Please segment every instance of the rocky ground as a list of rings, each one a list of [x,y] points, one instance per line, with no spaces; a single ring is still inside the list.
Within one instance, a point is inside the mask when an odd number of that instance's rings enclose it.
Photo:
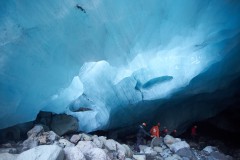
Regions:
[[[178,138],[174,138],[168,135],[163,138],[155,138],[151,141],[148,141],[146,145],[140,145],[140,152],[134,151],[134,145],[121,144],[112,139],[108,139],[104,136],[90,135],[83,133],[69,135],[60,137],[54,131],[44,131],[44,127],[41,125],[35,125],[32,129],[27,132],[28,137],[26,140],[18,142],[19,143],[11,142],[5,143],[0,146],[0,159],[3,160],[69,160],[230,160],[234,159],[230,156],[225,155],[219,151],[217,147],[208,146],[201,150],[194,146],[194,144],[190,144]]]

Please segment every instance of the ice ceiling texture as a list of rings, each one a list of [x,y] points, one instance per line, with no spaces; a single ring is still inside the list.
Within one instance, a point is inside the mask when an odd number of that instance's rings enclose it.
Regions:
[[[34,120],[39,111],[50,111],[56,113],[65,113],[78,117],[80,129],[86,131],[123,127],[145,121],[158,120],[172,127],[189,124],[195,121],[210,117],[214,115],[233,103],[231,98],[238,90],[237,85],[233,85],[240,75],[239,53],[240,25],[240,2],[236,0],[131,0],[120,0],[116,1],[110,0],[43,0],[39,1],[27,0],[0,0],[0,129],[19,123]]]

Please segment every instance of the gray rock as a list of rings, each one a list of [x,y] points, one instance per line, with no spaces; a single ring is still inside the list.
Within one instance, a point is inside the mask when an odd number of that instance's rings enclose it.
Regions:
[[[179,141],[181,142],[176,142],[170,145],[170,150],[176,153],[177,151],[183,148],[190,148],[189,144],[185,141]]]
[[[159,153],[163,152],[163,149],[160,147],[154,147],[153,150]]]
[[[117,151],[117,145],[116,141],[112,140],[113,139],[110,139],[106,140],[104,144],[105,148],[111,151]]]
[[[197,160],[197,158],[194,153],[190,148],[182,148],[180,149],[175,153],[181,157],[185,157],[190,159],[191,160]]]
[[[75,146],[85,155],[90,149],[95,148],[96,148],[96,145],[91,141],[79,141],[77,145]]]
[[[151,145],[149,146],[153,147],[157,146],[161,146],[162,142],[163,144],[163,140],[160,136],[160,138],[156,137],[154,137],[151,142]]]
[[[43,145],[31,149],[22,153],[18,156],[16,160],[63,160],[64,158],[64,153],[62,149],[58,146],[54,145]]]
[[[91,141],[92,139],[92,137],[90,135],[83,133],[81,135],[81,140],[84,141]]]
[[[132,151],[128,145],[124,144],[121,145],[125,148],[126,152],[126,157],[132,157],[133,154]]]
[[[139,145],[140,153],[144,153],[144,149],[148,147],[149,146],[143,145]]]
[[[16,154],[18,152],[16,148],[0,148],[0,153],[9,153]]]
[[[133,158],[136,160],[146,160],[146,155],[133,155]]]
[[[217,152],[213,151],[215,152],[211,152],[209,157],[208,158],[208,159],[213,160],[229,160],[229,158],[225,155],[223,153]]]
[[[18,155],[16,154],[2,153],[0,153],[0,159],[3,160],[16,160],[16,159]]]
[[[67,133],[72,133],[77,131],[78,129],[78,120],[75,118],[71,116],[64,114],[59,114],[61,115],[57,115],[53,116],[51,124],[51,128],[54,132],[60,136],[61,136]]]
[[[182,160],[182,158],[175,154],[173,155],[168,157],[163,160]]]
[[[35,147],[38,146],[38,139],[35,137],[31,137],[33,136],[35,135],[33,135],[30,137],[22,143],[23,147],[22,150],[24,151]]]
[[[43,132],[44,132],[43,126],[41,125],[35,125],[32,129],[27,132],[28,137],[35,137],[39,134]]]
[[[60,146],[63,147],[71,147],[76,146],[74,144],[65,139],[60,139],[59,142]]]
[[[65,149],[64,147],[65,160],[86,160],[84,154],[76,147],[66,147]]]
[[[81,135],[77,134],[76,136],[76,134],[72,136],[70,140],[70,142],[71,142],[75,144],[77,144],[77,142],[81,139]]]
[[[175,143],[175,138],[169,135],[166,135],[163,140],[165,144],[169,147],[171,144]]]
[[[217,151],[219,150],[215,147],[211,146],[207,146],[202,150],[208,154],[212,153],[211,152]]]
[[[92,160],[108,160],[109,158],[106,153],[105,153],[103,149],[97,148],[93,148],[89,150],[86,154],[87,159]]]
[[[97,137],[93,137],[93,142],[98,148],[102,148],[103,146],[103,141],[102,141]]]

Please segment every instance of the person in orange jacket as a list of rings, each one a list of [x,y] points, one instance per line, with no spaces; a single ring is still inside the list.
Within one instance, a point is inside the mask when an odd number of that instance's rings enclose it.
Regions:
[[[160,133],[159,129],[160,127],[160,123],[156,124],[158,125],[152,127],[150,131],[150,132],[153,138],[154,137],[160,137]]]

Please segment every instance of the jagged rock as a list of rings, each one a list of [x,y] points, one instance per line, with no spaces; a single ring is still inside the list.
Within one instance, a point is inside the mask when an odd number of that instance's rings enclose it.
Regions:
[[[126,149],[126,157],[132,157],[133,154],[132,151],[128,145],[124,144],[121,145]]]
[[[59,114],[61,115],[57,115],[53,116],[51,124],[51,128],[54,132],[60,136],[61,136],[67,133],[72,133],[77,131],[78,129],[78,120],[75,118],[71,116],[64,114]]]
[[[177,142],[170,145],[170,150],[174,152],[175,153],[179,150],[183,148],[189,148],[190,147],[188,143],[185,141],[180,141],[182,142]]]
[[[86,155],[87,159],[92,160],[109,160],[109,158],[106,153],[105,153],[103,149],[97,148],[94,148],[90,149],[87,153],[86,151]]]
[[[38,139],[36,137],[32,137],[35,135],[33,135],[30,137],[22,143],[23,147],[22,150],[24,151],[35,147],[38,146]]]
[[[16,154],[18,152],[16,148],[0,148],[0,153],[7,153]]]
[[[75,143],[73,144],[77,144],[77,142],[81,139],[81,135],[78,134],[77,136],[76,134],[72,136],[70,140],[70,142]]]
[[[103,146],[103,142],[97,137],[93,137],[93,142],[98,148],[102,148]]]
[[[54,145],[43,145],[31,149],[22,153],[18,156],[16,160],[63,160],[64,158],[64,153],[62,149],[58,146]]]
[[[183,158],[184,157],[189,158],[191,160],[197,160],[197,158],[194,153],[190,148],[183,148],[179,149],[176,153],[178,155]]]
[[[175,154],[173,155],[168,157],[163,160],[182,160],[182,158]]]
[[[79,141],[77,145],[76,146],[84,155],[91,149],[96,147],[96,145],[91,141]]]
[[[82,133],[81,136],[81,140],[84,141],[91,141],[92,139],[92,137],[91,136],[84,133]]]
[[[3,160],[16,160],[16,159],[18,155],[16,154],[2,153],[0,153],[0,159]]]
[[[125,160],[126,155],[126,151],[122,150],[118,150],[117,153],[117,158],[120,160]]]
[[[145,154],[156,155],[158,153],[155,151],[150,147],[146,147],[143,151]]]
[[[4,143],[6,144],[1,144],[1,147],[7,148],[11,148],[12,146],[12,144],[10,143]]]
[[[76,146],[74,144],[65,139],[60,139],[59,142],[60,146],[63,147],[71,147]]]
[[[28,137],[35,137],[39,134],[44,131],[44,130],[42,125],[35,125],[32,129],[27,132]]]
[[[159,153],[163,152],[163,149],[160,147],[154,147],[153,150]]]
[[[107,140],[105,136],[101,136],[97,138],[104,144],[106,141]]]
[[[223,153],[217,152],[214,151],[213,153],[212,151],[208,157],[209,160],[229,160],[229,158],[225,155]]]
[[[133,158],[136,160],[146,160],[146,155],[133,155]]]
[[[117,145],[116,141],[112,140],[113,139],[110,139],[106,140],[104,144],[105,148],[111,151],[117,151]]]
[[[151,145],[149,146],[153,147],[158,146],[162,146],[160,145],[164,142],[163,141],[162,137],[158,138],[159,137],[154,137],[151,142]]]
[[[165,139],[163,140],[165,144],[169,147],[171,144],[175,143],[175,138],[169,135],[167,135],[163,138]]]
[[[64,148],[65,160],[86,160],[84,154],[76,147],[66,147]]]
[[[149,146],[143,145],[139,145],[140,153],[144,153],[144,149],[148,147]]]
[[[207,146],[202,150],[204,151],[208,154],[209,154],[214,151],[218,151],[219,150],[215,147],[211,146]]]

